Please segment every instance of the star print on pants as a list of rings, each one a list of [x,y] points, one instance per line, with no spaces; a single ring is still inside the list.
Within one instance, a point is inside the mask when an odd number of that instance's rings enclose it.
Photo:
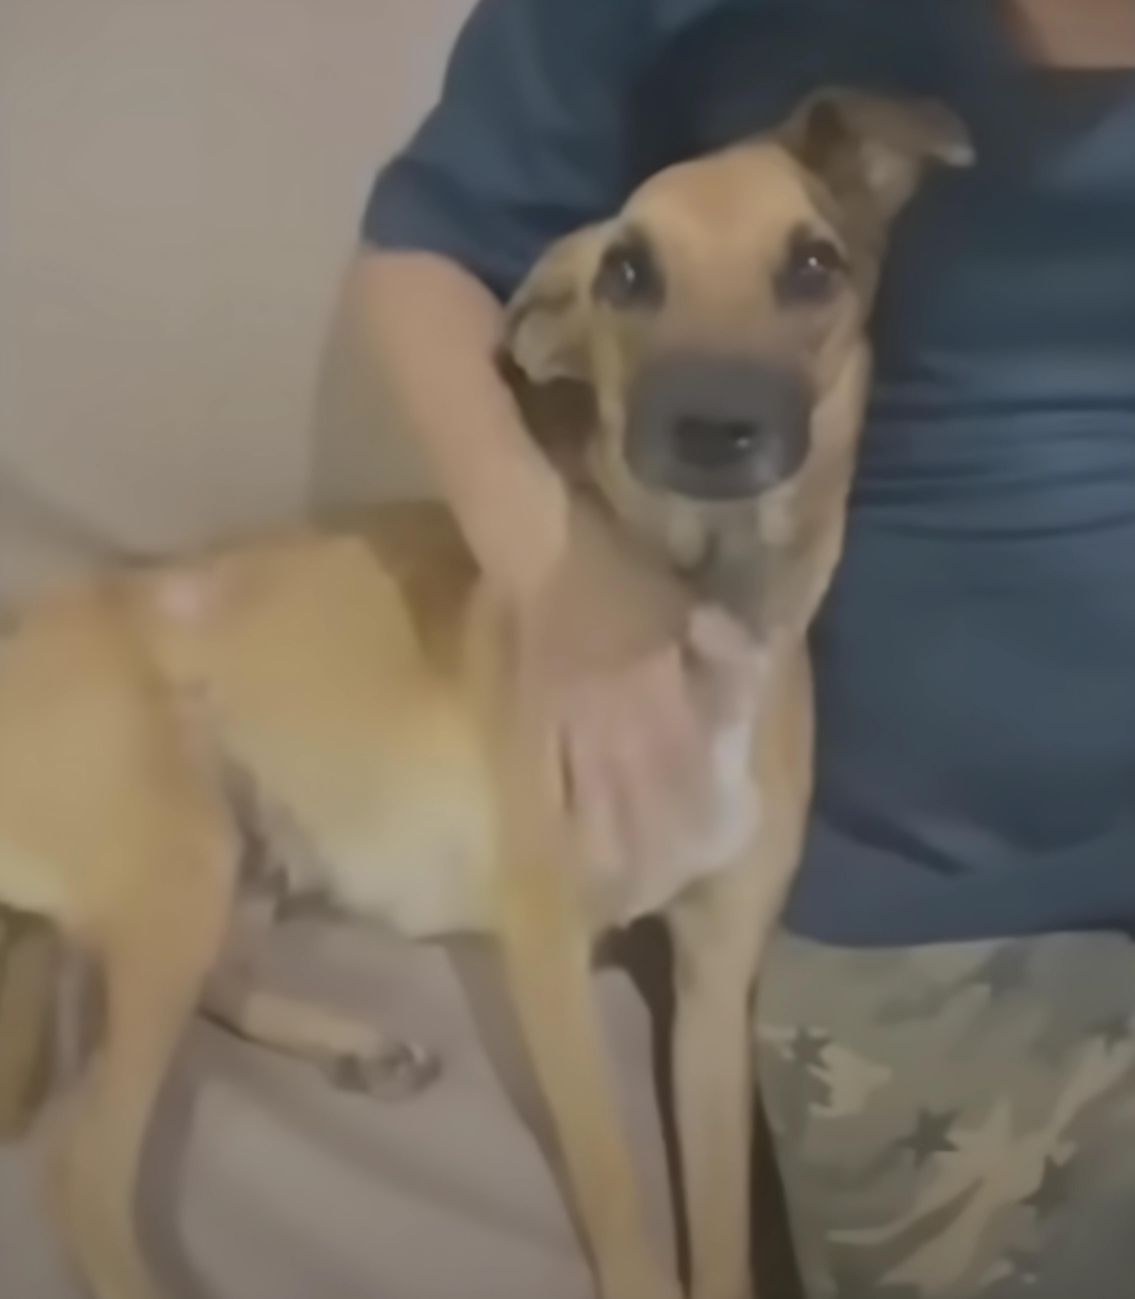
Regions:
[[[824,1067],[824,1053],[831,1044],[831,1039],[828,1035],[809,1028],[800,1028],[795,1035],[790,1046],[790,1053],[793,1063],[802,1068]]]
[[[1038,1218],[1047,1217],[1067,1202],[1070,1196],[1069,1162],[1062,1164],[1049,1157],[1046,1161],[1041,1180],[1032,1195],[1022,1201],[1023,1205],[1034,1210]]]
[[[921,1167],[935,1155],[957,1151],[958,1147],[949,1134],[960,1115],[959,1110],[945,1111],[920,1110],[913,1130],[898,1142],[899,1148],[911,1151],[916,1166]]]

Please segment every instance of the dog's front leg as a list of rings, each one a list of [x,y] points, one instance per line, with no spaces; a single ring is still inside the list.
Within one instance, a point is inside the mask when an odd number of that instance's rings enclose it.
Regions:
[[[754,1092],[751,1019],[752,994],[762,952],[773,929],[800,856],[805,813],[811,786],[811,700],[806,663],[799,659],[778,683],[777,709],[760,741],[757,762],[764,811],[760,829],[749,852],[736,866],[685,895],[667,913],[674,941],[676,1010],[673,1079],[691,1257],[692,1299],[748,1299],[752,1292],[749,1246],[753,1215],[750,1203],[750,1162]]]
[[[603,1299],[679,1299],[678,1283],[658,1263],[650,1245],[631,1154],[619,1118],[598,1012],[592,996],[589,937],[577,916],[566,878],[556,881],[557,865],[543,871],[549,887],[511,890],[499,925],[506,975],[530,1059],[550,1115],[568,1186]]]
[[[761,945],[754,907],[761,903],[739,871],[733,889],[714,887],[685,902],[670,915],[675,944],[676,1011],[673,1079],[687,1221],[690,1237],[692,1299],[747,1299],[752,1290],[749,1277],[751,1117],[754,1091],[749,1020],[753,976]]]

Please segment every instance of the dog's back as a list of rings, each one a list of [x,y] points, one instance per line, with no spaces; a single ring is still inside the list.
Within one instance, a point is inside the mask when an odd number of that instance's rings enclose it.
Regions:
[[[375,511],[336,534],[310,533],[240,548],[177,570],[160,570],[78,590],[38,606],[18,629],[0,673],[0,884],[10,905],[52,917],[77,936],[122,905],[132,842],[147,837],[141,810],[172,805],[190,784],[204,803],[231,805],[236,788],[254,791],[258,813],[278,832],[287,821],[293,868],[316,874],[295,883],[337,894],[353,910],[374,914],[415,936],[472,922],[473,892],[460,886],[460,864],[486,844],[487,803],[460,644],[473,567],[433,510]],[[443,882],[424,878],[432,859],[455,869]],[[305,840],[312,860],[302,865],[293,849]]]
[[[452,524],[438,507],[397,506],[335,521],[330,527],[229,549],[195,563],[108,579],[55,594],[27,610],[0,656],[0,917],[0,1133],[21,1131],[40,1096],[55,969],[53,936],[39,915],[80,947],[105,948],[138,898],[149,897],[169,871],[238,872],[244,832],[255,827],[297,891],[313,890],[414,936],[484,924],[491,845],[491,802],[462,669],[462,630],[475,570]]]

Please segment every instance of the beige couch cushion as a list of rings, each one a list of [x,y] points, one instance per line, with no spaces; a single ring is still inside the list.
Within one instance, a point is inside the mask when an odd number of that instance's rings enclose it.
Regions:
[[[447,45],[470,0],[196,0],[182,5],[126,0],[6,0],[0,8],[0,191],[0,605],[55,573],[70,572],[97,540],[146,553],[193,545],[222,533],[294,515],[310,498],[313,429],[329,429],[324,482],[358,482],[358,449],[368,446],[366,479],[397,488],[402,462],[381,450],[374,410],[334,387],[345,370],[333,325],[339,277],[351,250],[365,195],[379,160],[402,140],[434,96]],[[365,409],[369,428],[346,428]]]

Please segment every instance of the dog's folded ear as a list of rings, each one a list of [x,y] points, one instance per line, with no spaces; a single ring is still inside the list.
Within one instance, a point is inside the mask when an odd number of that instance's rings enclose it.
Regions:
[[[587,349],[587,293],[598,257],[600,234],[599,227],[587,227],[556,242],[544,253],[515,292],[506,309],[504,329],[499,349],[503,362],[516,368],[530,384],[541,385],[560,380],[587,380],[589,376]]]
[[[809,170],[818,176],[840,203],[859,208],[869,206],[874,216],[886,223],[894,217],[913,194],[928,163],[960,167],[971,165],[975,155],[967,129],[959,117],[937,101],[885,97],[845,88],[822,89],[805,100],[788,121],[783,132],[784,142]]]

